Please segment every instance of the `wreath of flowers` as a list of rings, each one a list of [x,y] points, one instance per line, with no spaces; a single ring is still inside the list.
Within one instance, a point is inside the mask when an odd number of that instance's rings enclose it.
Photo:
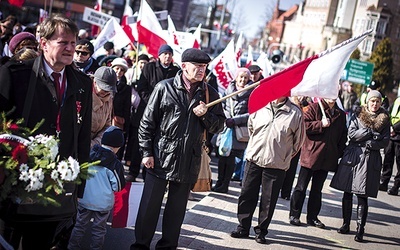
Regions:
[[[0,201],[10,198],[13,202],[20,203],[39,203],[45,205],[51,204],[57,206],[58,204],[55,196],[62,194],[66,183],[82,184],[82,180],[89,178],[88,167],[96,163],[89,163],[79,164],[75,159],[71,157],[61,160],[58,154],[58,139],[51,135],[38,134],[34,136],[34,132],[43,124],[43,121],[38,123],[32,130],[22,126],[23,122],[22,119],[15,122],[6,120],[6,116],[3,112],[0,119],[1,124],[0,131]]]

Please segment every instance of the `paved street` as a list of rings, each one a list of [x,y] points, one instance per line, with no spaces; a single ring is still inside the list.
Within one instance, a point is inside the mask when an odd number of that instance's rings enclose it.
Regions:
[[[358,249],[362,250],[371,249],[400,249],[400,196],[391,196],[384,192],[379,192],[378,199],[369,199],[369,213],[364,238],[366,243],[358,243],[353,240],[356,226],[355,218],[356,214],[355,210],[356,202],[355,197],[351,228],[351,232],[346,235],[337,234],[336,229],[342,225],[341,212],[341,201],[342,193],[328,187],[333,174],[329,174],[323,190],[323,204],[319,219],[326,225],[326,229],[320,229],[304,225],[299,227],[290,225],[288,221],[289,201],[279,199],[267,238],[267,244],[263,245],[256,243],[254,239],[254,232],[251,230],[249,239],[235,239],[230,237],[229,233],[236,228],[237,222],[236,216],[237,206],[237,199],[240,192],[239,182],[231,182],[231,186],[228,194],[208,193],[195,193],[194,196],[200,201],[190,201],[182,230],[178,249],[205,249],[209,250],[216,249]],[[126,228],[120,229],[108,228],[105,246],[105,250],[129,249],[130,244],[134,243],[134,228]],[[160,238],[161,228],[160,222],[152,244],[152,250],[156,242]],[[216,159],[213,158],[212,165],[213,179],[216,180]],[[307,202],[306,198],[301,221],[305,223],[305,211]],[[89,249],[88,242],[85,249]],[[256,223],[256,217],[252,222]]]

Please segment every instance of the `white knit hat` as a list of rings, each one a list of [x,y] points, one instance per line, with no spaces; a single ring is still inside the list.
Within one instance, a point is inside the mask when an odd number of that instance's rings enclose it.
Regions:
[[[112,69],[114,66],[119,66],[123,68],[124,68],[125,72],[128,70],[128,65],[125,59],[121,58],[117,57],[119,58],[115,58],[112,62],[111,65]]]
[[[376,90],[370,90],[368,93],[366,101],[368,102],[371,98],[375,98],[382,99],[382,96],[380,92]]]

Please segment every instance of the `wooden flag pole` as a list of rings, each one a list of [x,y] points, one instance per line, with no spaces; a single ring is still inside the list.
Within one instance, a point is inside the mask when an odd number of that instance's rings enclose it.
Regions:
[[[323,119],[327,119],[326,114],[324,110],[324,107],[323,106],[320,98],[316,98],[318,99],[318,103],[320,107],[322,114]]]
[[[211,107],[233,96],[235,96],[249,89],[251,89],[257,87],[259,84],[260,86],[260,81],[259,81],[247,86],[242,89],[220,98],[221,99],[214,100],[214,101],[207,104],[206,105],[207,108]]]

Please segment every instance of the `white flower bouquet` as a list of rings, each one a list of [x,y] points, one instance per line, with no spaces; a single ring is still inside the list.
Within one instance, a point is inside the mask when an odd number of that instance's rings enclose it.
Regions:
[[[70,157],[67,159],[59,159],[58,150],[58,140],[53,136],[40,134],[32,137],[33,132],[42,124],[40,123],[32,130],[22,127],[22,120],[17,122],[6,121],[4,113],[1,118],[0,139],[0,201],[10,198],[13,202],[20,203],[35,203],[59,205],[54,197],[64,192],[63,188],[65,183],[70,183],[79,184],[85,179],[89,177],[88,172],[88,167],[96,163],[90,163],[79,164],[74,158]]]

